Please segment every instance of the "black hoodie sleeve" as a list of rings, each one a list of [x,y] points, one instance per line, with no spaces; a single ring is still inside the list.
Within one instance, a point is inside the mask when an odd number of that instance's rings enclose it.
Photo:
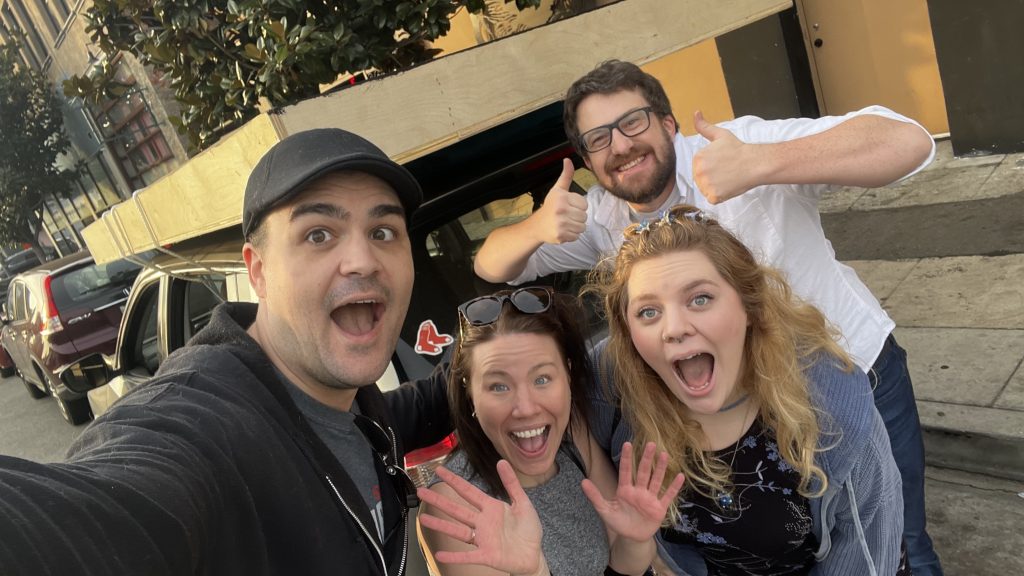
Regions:
[[[4,574],[194,574],[217,516],[223,509],[222,474],[204,453],[203,440],[188,432],[192,422],[170,419],[145,406],[132,406],[87,429],[75,444],[67,463],[43,464],[0,456],[0,571]],[[182,439],[187,434],[193,438],[187,442]]]
[[[447,376],[448,362],[441,362],[427,378],[406,383],[384,394],[385,400],[391,412],[404,448],[407,451],[434,445],[452,432],[447,396]]]

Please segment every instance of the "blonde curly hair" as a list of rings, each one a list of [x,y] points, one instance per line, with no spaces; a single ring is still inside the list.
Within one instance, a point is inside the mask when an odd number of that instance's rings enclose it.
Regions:
[[[711,498],[729,485],[731,469],[706,449],[707,441],[702,429],[634,347],[627,322],[628,282],[634,266],[640,262],[674,252],[698,251],[707,256],[717,271],[738,294],[749,321],[743,352],[744,360],[738,383],[760,407],[760,422],[775,435],[780,455],[800,474],[799,492],[807,497],[821,496],[829,483],[823,470],[815,463],[815,454],[832,444],[819,439],[823,415],[811,403],[804,369],[819,352],[836,358],[848,372],[855,366],[836,342],[837,335],[820,311],[796,298],[779,272],[758,264],[748,249],[738,239],[705,214],[690,205],[676,205],[654,223],[635,224],[626,229],[624,242],[617,255],[604,260],[592,273],[584,292],[601,296],[609,324],[608,356],[614,389],[620,398],[624,417],[632,427],[636,446],[652,441],[670,454],[668,479],[681,471],[687,478],[683,495],[692,490]],[[677,520],[677,507],[672,507],[671,522]]]

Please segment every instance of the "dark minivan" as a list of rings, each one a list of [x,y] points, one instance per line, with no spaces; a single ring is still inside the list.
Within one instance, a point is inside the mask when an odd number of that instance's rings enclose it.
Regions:
[[[3,317],[6,327],[3,331],[2,344],[11,357],[30,394],[37,399],[53,394],[65,419],[73,425],[90,420],[91,415],[84,391],[73,391],[64,386],[58,376],[66,367],[91,354],[110,354],[114,352],[124,303],[140,269],[138,265],[122,260],[96,265],[87,251],[76,254],[40,265],[13,278],[9,286]]]

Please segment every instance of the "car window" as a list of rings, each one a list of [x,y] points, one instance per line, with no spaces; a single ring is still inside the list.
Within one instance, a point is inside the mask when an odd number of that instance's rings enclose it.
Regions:
[[[12,308],[16,319],[20,321],[27,319],[24,301],[25,287],[22,282],[17,282],[15,285],[13,306]]]
[[[9,275],[13,276],[19,273],[30,269],[41,264],[35,253],[31,250],[23,250],[4,259],[4,267]]]
[[[54,302],[58,310],[64,311],[69,308],[96,308],[125,298],[140,269],[139,265],[126,260],[119,260],[104,264],[93,264],[71,270],[53,277],[50,285]]]
[[[206,282],[193,281],[184,282],[184,335],[183,342],[187,342],[191,337],[202,329],[209,322],[213,308],[227,298],[225,277],[220,275],[206,277]]]
[[[18,302],[17,289],[20,283],[13,283],[9,288],[7,299],[7,312],[11,320],[21,320],[18,311]]]
[[[539,206],[547,192],[546,188],[538,192],[534,191],[524,193],[512,198],[500,198],[473,209],[461,215],[454,221],[430,232],[427,237],[427,251],[439,264],[442,268],[463,271],[467,268],[472,275],[472,262],[487,236],[495,229],[522,221],[535,211]],[[574,190],[581,193],[595,181],[593,174],[588,169],[577,169],[574,178]]]
[[[414,250],[416,282],[407,320],[403,326],[402,340],[397,351],[401,367],[401,377],[408,379],[423,377],[438,362],[444,358],[457,328],[457,305],[473,297],[508,288],[505,284],[492,284],[477,277],[473,270],[473,261],[485,239],[494,229],[523,220],[537,208],[550,187],[551,181],[533,191],[521,191],[512,197],[498,198],[476,198],[478,204],[466,203],[445,222],[425,229],[425,234],[419,233]],[[551,286],[561,293],[577,295],[589,271],[574,271],[539,278],[529,284]],[[582,304],[586,313],[585,324],[591,339],[602,337],[606,330],[604,321],[598,316],[599,307],[589,299]],[[575,190],[582,192],[582,179],[588,179],[589,172],[578,169]]]
[[[227,272],[211,272],[201,275],[194,275],[187,279],[181,278],[173,278],[170,285],[167,334],[168,340],[168,350],[172,352],[183,345],[209,323],[214,308],[223,301],[252,301],[252,295],[249,286],[247,273],[231,271]]]
[[[38,304],[33,292],[27,286],[24,286],[25,302],[24,304],[25,308],[25,313],[24,317],[30,319],[34,317],[38,308]]]
[[[225,278],[225,282],[227,297],[227,301],[240,302],[257,302],[257,296],[252,290],[247,271],[242,271],[237,273],[229,273]]]
[[[148,375],[154,374],[159,366],[161,360],[158,327],[159,282],[155,282],[145,288],[131,310],[125,335],[126,340],[122,352],[123,367],[126,372],[144,373]]]

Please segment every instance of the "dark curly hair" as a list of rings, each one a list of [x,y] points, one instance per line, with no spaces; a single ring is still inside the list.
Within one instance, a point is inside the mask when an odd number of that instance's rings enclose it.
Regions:
[[[586,153],[582,146],[577,119],[577,111],[580,104],[586,97],[595,94],[607,95],[626,90],[639,90],[655,114],[661,118],[669,116],[674,117],[668,97],[659,81],[633,63],[616,60],[609,60],[599,64],[596,68],[574,82],[567,91],[564,103],[563,119],[564,129],[568,139],[580,155],[585,157]]]

